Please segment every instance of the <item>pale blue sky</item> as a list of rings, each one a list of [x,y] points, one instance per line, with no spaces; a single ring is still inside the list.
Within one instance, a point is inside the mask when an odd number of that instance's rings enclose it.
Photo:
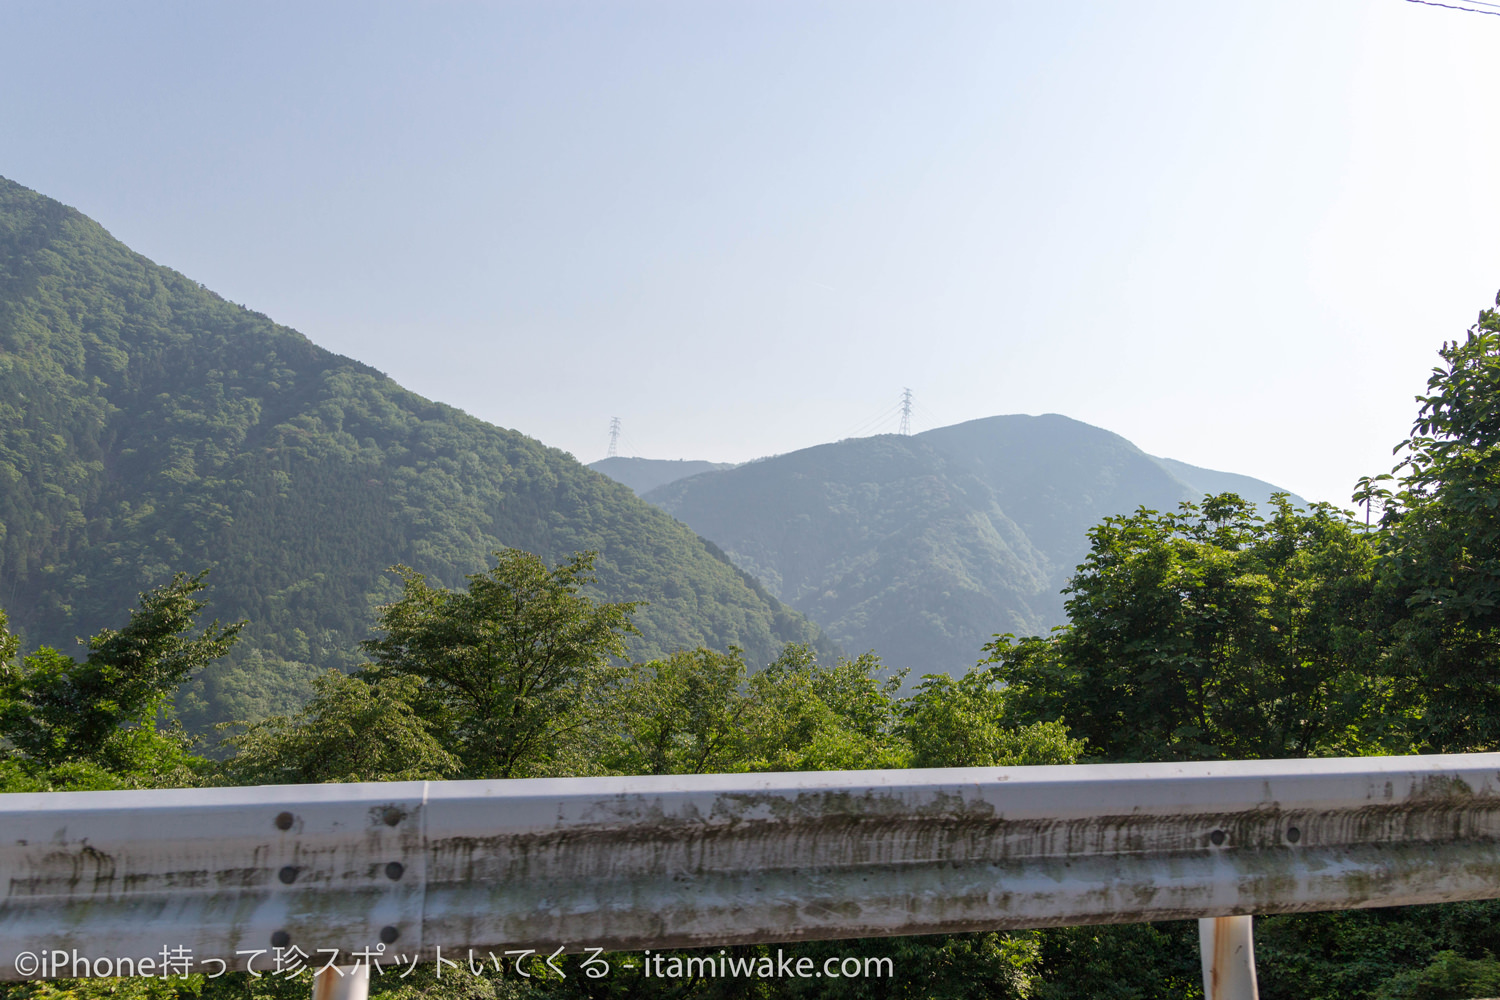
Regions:
[[[1004,412],[1060,412],[1119,432],[1150,452],[1271,480],[1311,498],[1345,502],[1358,475],[1388,470],[1440,341],[1459,336],[1500,285],[1500,19],[1404,2],[840,3],[43,4],[9,0],[0,6],[0,173],[83,210],[138,250],[424,393],[592,460],[604,455],[609,417],[623,418],[627,454],[737,461],[896,425],[891,411],[904,385],[917,394],[917,429]]]

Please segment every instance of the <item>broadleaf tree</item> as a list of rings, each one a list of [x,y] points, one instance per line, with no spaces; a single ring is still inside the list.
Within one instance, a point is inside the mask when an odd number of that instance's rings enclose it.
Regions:
[[[420,681],[412,676],[393,676],[368,680],[331,671],[314,681],[315,697],[293,716],[274,716],[250,724],[224,741],[235,753],[223,765],[224,776],[230,783],[247,785],[329,782],[439,780],[459,771],[458,760],[448,752],[413,706]]]
[[[1355,500],[1382,508],[1380,540],[1384,596],[1395,606],[1388,646],[1394,669],[1422,690],[1426,706],[1419,735],[1423,748],[1439,751],[1491,750],[1500,747],[1500,309],[1485,309],[1463,340],[1444,343],[1439,353],[1442,363],[1432,370],[1410,438],[1396,447],[1403,457],[1391,474],[1362,480]]]
[[[630,670],[618,662],[626,656],[626,637],[638,633],[631,619],[640,602],[599,602],[582,593],[592,577],[593,552],[580,552],[550,568],[539,556],[513,548],[495,552],[496,564],[490,571],[469,575],[467,591],[430,585],[424,576],[403,566],[394,569],[404,582],[401,598],[378,609],[376,626],[384,635],[361,643],[372,660],[369,677],[410,676],[422,682],[415,703],[460,762],[462,776],[507,778],[589,769],[589,733],[612,715],[608,697],[621,689]]]
[[[184,782],[202,761],[187,752],[192,740],[173,722],[170,711],[171,696],[186,679],[228,652],[245,623],[221,625],[217,620],[193,634],[198,615],[207,604],[195,595],[204,588],[204,575],[179,574],[169,583],[142,594],[139,606],[121,629],[105,628],[87,641],[87,656],[82,661],[45,646],[17,661],[0,657],[0,736],[11,748],[12,766],[51,787],[40,775],[54,771],[91,787],[120,783],[150,786]],[[16,643],[11,636],[0,641],[14,655]]]
[[[1047,637],[1000,636],[987,647],[996,677],[1013,687],[1018,711],[1032,720],[1067,719],[1072,735],[1086,740],[1090,756],[1111,761],[1295,757],[1399,750],[1406,744],[1398,697],[1405,689],[1382,672],[1376,627],[1379,607],[1374,595],[1375,545],[1359,524],[1325,504],[1298,511],[1283,494],[1267,519],[1237,495],[1225,494],[1165,515],[1144,509],[1130,516],[1108,518],[1090,532],[1091,550],[1067,589],[1070,624]]]

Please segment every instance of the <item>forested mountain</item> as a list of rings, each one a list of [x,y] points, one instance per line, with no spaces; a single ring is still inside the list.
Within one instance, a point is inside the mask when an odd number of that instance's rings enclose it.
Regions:
[[[664,460],[614,456],[588,464],[590,468],[628,486],[639,495],[643,495],[651,490],[675,481],[705,472],[732,468],[734,464],[692,460]]]
[[[876,649],[889,664],[924,672],[960,673],[975,664],[978,649],[996,632],[1037,633],[1065,621],[1060,590],[1088,549],[1087,531],[1104,517],[1145,507],[1164,510],[1227,488],[1263,503],[1276,488],[1260,481],[1153,458],[1116,434],[1058,415],[1011,415],[976,420],[911,436],[887,435],[841,441],[671,483],[645,495],[723,549],[772,593],[801,611],[850,651]]]
[[[180,700],[190,723],[252,717],[299,702],[317,672],[360,662],[356,642],[369,636],[373,608],[401,592],[386,568],[401,561],[449,586],[492,564],[491,550],[514,545],[555,562],[580,549],[599,550],[597,594],[612,600],[646,600],[632,654],[643,657],[699,645],[743,647],[752,663],[767,663],[786,641],[816,639],[816,630],[683,526],[621,485],[519,432],[501,429],[411,393],[368,365],[322,350],[303,336],[135,253],[77,211],[0,178],[0,602],[29,648],[43,642],[65,649],[136,604],[137,593],[182,571],[207,569],[211,615],[251,621],[231,659],[202,673]]]

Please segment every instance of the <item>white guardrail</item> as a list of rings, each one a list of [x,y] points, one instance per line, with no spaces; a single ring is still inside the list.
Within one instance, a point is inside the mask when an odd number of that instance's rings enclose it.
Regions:
[[[1209,996],[1254,996],[1248,921],[1212,918],[1500,897],[1500,754],[1419,757],[324,785],[0,795],[0,979],[69,975],[17,957],[51,952],[150,957],[171,946],[239,968],[279,947],[350,961],[373,947],[430,960],[439,948],[630,951],[1200,917]]]

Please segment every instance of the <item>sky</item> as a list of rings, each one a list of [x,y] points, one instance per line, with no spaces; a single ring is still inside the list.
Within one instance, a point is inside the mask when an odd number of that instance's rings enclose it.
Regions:
[[[84,211],[133,248],[429,396],[592,461],[605,456],[610,418],[622,420],[621,455],[742,461],[856,435],[897,431],[901,390],[913,390],[913,431],[1003,413],[1060,413],[1118,432],[1149,453],[1265,479],[1305,496],[1346,506],[1357,478],[1390,470],[1442,341],[1461,337],[1500,287],[1500,17],[1399,0],[1228,3],[754,2],[103,4],[9,0],[0,6],[0,174]]]

